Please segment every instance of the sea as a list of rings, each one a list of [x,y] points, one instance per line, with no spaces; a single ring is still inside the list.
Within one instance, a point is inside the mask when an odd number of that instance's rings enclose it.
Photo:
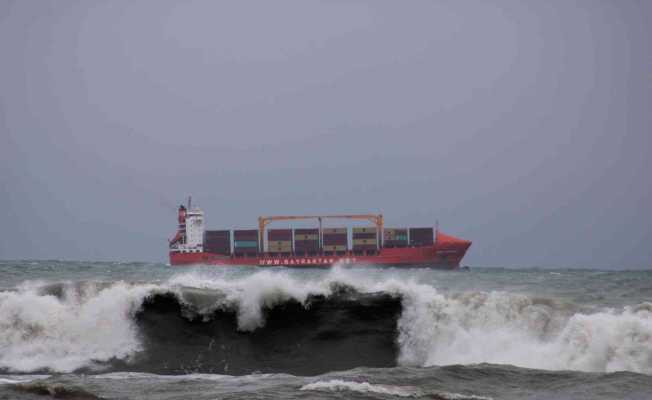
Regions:
[[[160,263],[51,261],[0,261],[0,399],[400,399],[652,399],[652,271],[525,268],[475,268],[453,271],[396,267],[379,268],[338,266],[322,269],[194,266],[174,267]]]

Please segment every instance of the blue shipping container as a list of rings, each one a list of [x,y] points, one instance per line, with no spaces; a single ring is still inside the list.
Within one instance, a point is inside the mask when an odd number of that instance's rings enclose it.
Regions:
[[[234,246],[238,248],[257,248],[258,246],[258,242],[256,241],[234,241]]]

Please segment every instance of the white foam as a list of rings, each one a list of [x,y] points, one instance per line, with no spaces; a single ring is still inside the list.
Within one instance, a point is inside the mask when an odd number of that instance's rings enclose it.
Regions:
[[[145,295],[151,291],[152,287],[148,285],[133,286],[122,283],[118,283],[107,288],[94,290],[90,287],[80,294],[72,287],[66,288],[66,294],[62,299],[49,295],[39,295],[35,289],[23,288],[16,292],[0,292],[0,363],[0,367],[15,371],[31,371],[41,369],[49,369],[62,372],[68,372],[86,366],[92,366],[93,361],[104,361],[114,357],[125,358],[141,348],[133,322],[133,315],[140,306]]]
[[[259,271],[248,274],[206,274],[199,272],[184,272],[159,285],[132,285],[117,283],[107,287],[90,284],[80,290],[65,289],[63,298],[39,294],[38,285],[23,284],[16,292],[0,292],[0,368],[26,372],[44,368],[65,372],[113,358],[127,359],[142,348],[132,318],[145,298],[155,292],[175,291],[184,302],[184,287],[211,289],[222,295],[211,297],[196,311],[209,316],[214,310],[227,308],[236,311],[239,330],[250,332],[265,325],[264,309],[293,299],[309,308],[309,295],[331,295],[335,283],[348,285],[363,293],[385,292],[401,297],[403,308],[398,324],[399,365],[418,366],[487,363],[510,364],[523,367],[557,370],[566,369],[601,372],[624,370],[652,374],[652,303],[584,314],[571,311],[561,305],[523,295],[501,292],[472,292],[444,295],[432,286],[417,282],[420,273],[402,274],[392,270],[377,271],[334,268],[328,272],[302,275],[281,271]]]
[[[307,281],[303,282],[292,278],[283,272],[262,271],[236,280],[228,280],[224,278],[206,279],[194,273],[186,274],[174,277],[168,282],[173,286],[190,286],[216,290],[224,294],[224,298],[213,305],[212,309],[227,308],[234,308],[237,312],[238,328],[243,331],[251,331],[264,326],[263,310],[285,302],[291,299],[304,304],[310,294],[316,295],[320,294],[329,295],[332,291],[326,282]]]
[[[509,364],[525,367],[554,370],[567,369],[600,372],[624,370],[652,374],[652,306],[641,305],[621,310],[607,310],[586,315],[569,313],[559,304],[549,301],[541,301],[528,296],[495,291],[491,292],[471,292],[455,295],[444,295],[431,286],[418,283],[419,274],[403,275],[388,270],[380,274],[364,270],[335,268],[317,279],[300,280],[282,271],[261,271],[240,279],[198,277],[194,274],[183,274],[172,279],[173,283],[216,289],[226,293],[224,304],[237,309],[239,329],[249,331],[265,326],[262,309],[292,299],[305,304],[309,294],[331,295],[333,283],[347,284],[364,293],[383,292],[402,296],[403,306],[402,314],[398,322],[399,365],[418,366],[488,363]]]
[[[294,375],[284,374],[277,374],[273,373],[267,374],[252,374],[235,376],[231,375],[194,373],[179,375],[164,375],[151,373],[131,372],[114,372],[94,375],[89,376],[94,379],[121,380],[135,380],[144,379],[148,380],[177,381],[225,381],[241,383],[252,382],[259,383],[263,380],[277,381],[284,378],[294,378]]]
[[[591,314],[574,314],[569,317],[558,309],[544,304],[539,304],[529,297],[498,292],[485,293],[471,293],[457,297],[446,297],[438,295],[425,298],[413,293],[404,300],[404,310],[399,322],[400,364],[421,366],[486,363],[509,364],[525,367],[555,370],[567,369],[598,372],[629,371],[652,374],[652,314],[646,308],[603,311]]]
[[[335,380],[319,381],[305,385],[300,388],[301,391],[352,391],[362,393],[372,393],[389,395],[401,397],[416,397],[422,394],[419,391],[413,388],[397,386],[377,384],[372,384],[368,382],[357,382],[334,379]]]
[[[304,385],[298,390],[305,391],[333,391],[337,392],[344,391],[351,391],[361,393],[370,393],[401,397],[418,397],[427,396],[450,400],[493,400],[487,397],[472,395],[465,395],[456,393],[442,392],[433,392],[425,393],[421,390],[417,388],[408,386],[399,386],[383,384],[374,384],[364,381],[362,382],[348,381],[336,379],[325,381],[319,381]]]
[[[17,375],[19,376],[13,375],[5,375],[0,377],[0,385],[11,384],[25,383],[41,379],[47,379],[51,375]]]
[[[444,392],[438,392],[434,394],[441,398],[449,400],[493,400],[493,398],[484,396],[472,395],[468,395],[456,393]]]

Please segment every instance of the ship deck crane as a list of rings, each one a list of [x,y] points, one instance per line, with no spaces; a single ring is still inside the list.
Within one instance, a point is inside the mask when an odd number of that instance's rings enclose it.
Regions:
[[[317,219],[319,223],[319,245],[322,246],[322,219],[339,219],[362,220],[371,222],[377,227],[377,239],[382,247],[382,239],[384,223],[383,216],[382,214],[337,214],[335,215],[315,215],[293,216],[261,216],[258,218],[259,224],[260,246],[260,251],[264,253],[264,233],[266,226],[275,221],[287,221],[298,220]]]

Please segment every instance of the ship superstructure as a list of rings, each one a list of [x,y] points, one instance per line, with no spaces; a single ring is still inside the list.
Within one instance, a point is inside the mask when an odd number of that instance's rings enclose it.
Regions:
[[[170,240],[169,247],[171,251],[183,253],[202,253],[203,249],[205,229],[204,228],[204,212],[197,208],[192,209],[190,199],[187,207],[181,205],[178,210],[178,229],[174,238]]]

